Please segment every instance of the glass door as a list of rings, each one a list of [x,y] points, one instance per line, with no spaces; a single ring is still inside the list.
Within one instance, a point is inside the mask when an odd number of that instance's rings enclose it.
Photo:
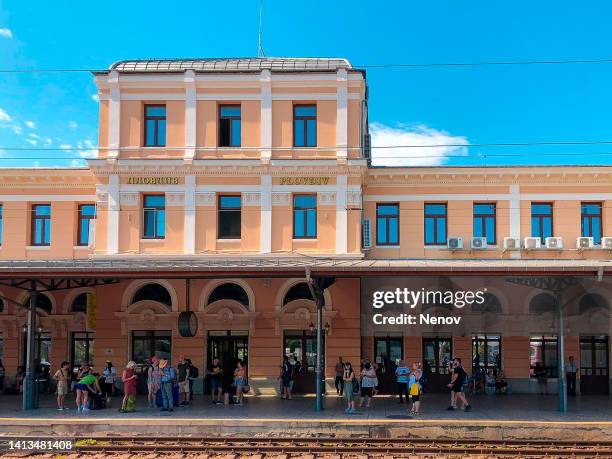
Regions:
[[[208,351],[207,360],[209,366],[215,358],[218,358],[223,369],[223,375],[222,386],[225,391],[230,391],[233,383],[233,376],[237,365],[238,359],[242,361],[248,377],[248,333],[236,331],[231,332],[225,331],[210,331],[208,336],[207,351]]]
[[[580,388],[581,394],[609,394],[609,336],[599,335],[601,336],[584,336],[580,337]]]
[[[316,392],[316,373],[317,351],[317,344],[316,335],[305,331],[285,331],[284,337],[283,348],[284,355],[288,355],[290,362],[294,368],[294,393],[312,393]],[[325,341],[323,338],[323,360],[325,355]],[[323,369],[326,364],[322,361]]]
[[[379,383],[378,389],[382,393],[394,393],[397,391],[395,375],[395,371],[399,363],[403,358],[403,337],[374,337],[375,361],[377,367],[377,375]]]
[[[450,371],[449,366],[452,356],[452,339],[450,338],[433,337],[435,338],[423,338],[423,370],[427,381],[425,389],[432,392],[444,392],[448,390],[447,386],[450,381]]]

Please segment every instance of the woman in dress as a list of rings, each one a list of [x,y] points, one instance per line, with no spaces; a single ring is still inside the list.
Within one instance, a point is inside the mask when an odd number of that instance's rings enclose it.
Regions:
[[[344,413],[351,414],[355,413],[354,389],[353,385],[355,380],[355,375],[352,366],[350,362],[346,362],[344,365],[343,375],[344,387],[344,395],[346,399],[347,403],[347,408]]]
[[[124,395],[121,408],[120,407],[119,412],[130,412],[134,411],[135,405],[135,401],[137,382],[137,376],[135,373],[136,364],[133,360],[127,363],[126,367],[123,372],[122,377],[124,388]]]

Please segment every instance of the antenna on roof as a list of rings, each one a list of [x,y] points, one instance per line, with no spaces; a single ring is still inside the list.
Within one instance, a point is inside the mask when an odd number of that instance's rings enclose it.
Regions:
[[[263,22],[263,0],[260,0],[259,17],[259,21],[258,42],[258,57],[260,58],[265,57],[265,54],[262,45]]]

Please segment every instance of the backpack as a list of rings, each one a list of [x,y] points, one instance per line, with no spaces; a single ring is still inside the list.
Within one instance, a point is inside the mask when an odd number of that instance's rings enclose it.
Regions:
[[[190,370],[190,379],[195,379],[199,377],[199,369],[195,366],[191,365]]]
[[[418,382],[416,382],[411,385],[409,393],[410,396],[418,396],[420,393],[420,388]]]

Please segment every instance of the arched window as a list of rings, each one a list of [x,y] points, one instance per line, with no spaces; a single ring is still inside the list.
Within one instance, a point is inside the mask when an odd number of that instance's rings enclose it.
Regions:
[[[132,304],[137,302],[146,300],[161,303],[171,308],[172,304],[171,296],[167,289],[161,285],[155,283],[151,283],[145,285],[138,290],[134,295],[132,300]]]
[[[484,302],[480,304],[474,302],[472,306],[472,312],[477,313],[502,313],[502,307],[500,302],[498,298],[493,294],[486,292],[484,295]]]
[[[540,293],[533,297],[529,305],[529,312],[532,314],[541,314],[549,312],[554,312],[556,307],[556,301],[553,295],[546,293]]]
[[[50,314],[52,311],[52,304],[50,299],[46,295],[39,293],[37,297],[36,307]],[[30,295],[28,295],[23,304],[24,308],[29,308],[30,299]]]
[[[248,308],[249,306],[249,299],[247,294],[245,290],[240,286],[236,284],[232,283],[226,283],[218,286],[212,291],[208,299],[208,305],[216,301],[225,299],[226,300],[233,300],[238,302]]]
[[[74,312],[81,312],[86,313],[87,309],[87,293],[82,293],[78,295],[77,295],[75,299],[73,301],[71,307],[71,311]]]
[[[605,299],[601,295],[597,294],[590,293],[585,295],[581,298],[579,304],[579,313],[582,314],[590,310],[590,309],[594,309],[599,308],[608,309],[608,305]]]
[[[287,305],[290,302],[295,300],[304,299],[314,301],[309,286],[304,282],[295,285],[289,289],[284,298],[283,302],[283,306]]]

